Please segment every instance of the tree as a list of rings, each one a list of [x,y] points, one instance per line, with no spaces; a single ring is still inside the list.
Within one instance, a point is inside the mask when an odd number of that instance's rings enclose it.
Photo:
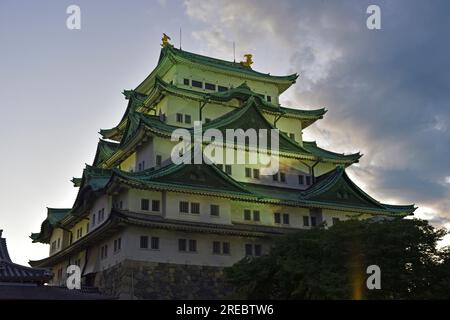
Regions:
[[[232,284],[236,286],[239,297],[249,299],[415,299],[448,298],[450,280],[450,248],[437,249],[437,243],[445,235],[446,231],[434,228],[426,221],[414,219],[395,219],[375,222],[370,220],[351,220],[340,222],[327,229],[321,228],[303,231],[279,237],[268,255],[256,258],[245,258],[226,270],[226,275]],[[381,271],[381,290],[369,290],[366,285],[366,280],[369,275],[366,271],[369,265],[378,265]]]

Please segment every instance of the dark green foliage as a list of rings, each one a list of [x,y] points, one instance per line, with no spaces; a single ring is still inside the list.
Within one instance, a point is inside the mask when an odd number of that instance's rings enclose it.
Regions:
[[[373,299],[441,299],[450,297],[450,249],[436,249],[437,242],[447,233],[443,230],[437,230],[425,221],[417,220],[394,219],[396,220],[379,222],[352,220],[341,222],[328,229],[306,230],[295,234],[287,235],[277,240],[269,255],[258,258],[246,258],[226,270],[227,276],[233,284],[237,286],[240,297],[250,299],[350,299],[354,298]],[[381,290],[367,290],[366,280],[370,275],[365,272],[369,265],[378,265],[381,270]]]

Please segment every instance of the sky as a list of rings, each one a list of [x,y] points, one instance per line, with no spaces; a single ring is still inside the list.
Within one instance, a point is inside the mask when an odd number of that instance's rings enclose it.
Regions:
[[[0,163],[0,228],[7,239],[12,260],[22,264],[48,256],[48,245],[30,243],[29,234],[38,232],[46,214],[46,207],[71,207],[77,191],[70,182],[71,177],[80,177],[85,164],[92,164],[101,128],[115,127],[127,106],[121,91],[135,88],[155,67],[159,55],[162,32],[169,34],[175,47],[179,45],[182,28],[182,49],[233,61],[233,41],[236,45],[236,58],[240,60],[244,53],[253,53],[255,70],[281,75],[299,72],[300,78],[281,98],[282,105],[293,108],[312,109],[324,107],[328,109],[325,118],[304,131],[305,140],[316,140],[320,146],[339,152],[360,152],[365,154],[359,163],[348,169],[349,175],[370,194],[384,202],[418,205],[416,216],[430,221],[438,227],[450,227],[450,36],[449,1],[310,0],[238,0],[200,1],[196,0],[122,1],[43,0],[39,1],[1,0],[0,5]],[[77,5],[81,10],[81,30],[69,30],[66,25],[68,5]],[[366,25],[368,5],[380,6],[381,30],[369,30]]]

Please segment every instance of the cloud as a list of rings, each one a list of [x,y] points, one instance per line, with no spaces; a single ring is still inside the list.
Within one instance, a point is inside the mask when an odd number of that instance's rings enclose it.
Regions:
[[[295,106],[327,107],[329,111],[325,119],[306,131],[306,136],[317,139],[320,145],[342,152],[361,151],[364,155],[361,164],[350,169],[351,175],[376,197],[383,201],[387,200],[397,203],[412,203],[432,209],[432,214],[427,216],[431,221],[444,226],[450,216],[450,89],[449,58],[450,44],[446,30],[450,30],[450,23],[446,16],[450,6],[446,1],[436,1],[432,7],[421,1],[282,1],[250,0],[237,2],[221,1],[208,2],[188,0],[185,5],[187,15],[202,23],[200,29],[194,31],[194,35],[204,40],[204,52],[213,55],[230,49],[226,39],[235,39],[257,54],[268,51],[265,62],[271,66],[279,65],[286,72],[300,72],[300,78],[297,84],[287,92],[283,102]],[[382,30],[367,30],[366,25],[366,9],[372,3],[381,7]]]

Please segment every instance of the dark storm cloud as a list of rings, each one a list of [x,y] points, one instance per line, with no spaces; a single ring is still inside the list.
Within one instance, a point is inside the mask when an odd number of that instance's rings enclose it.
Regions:
[[[349,130],[353,130],[354,139],[368,160],[362,159],[362,165],[377,179],[371,179],[370,188],[380,195],[390,197],[394,193],[404,202],[417,202],[437,208],[443,216],[450,214],[448,210],[449,184],[444,181],[450,174],[450,132],[449,128],[450,110],[450,41],[446,34],[450,27],[446,14],[450,9],[450,3],[436,1],[432,7],[424,2],[397,1],[388,5],[384,2],[379,3],[382,14],[382,31],[372,31],[362,28],[350,31],[351,26],[360,19],[353,13],[340,17],[349,28],[340,28],[330,33],[316,32],[319,37],[323,35],[324,41],[331,38],[340,40],[335,44],[342,54],[330,69],[326,78],[311,84],[309,88],[298,93],[296,97],[308,104],[325,105],[331,110],[323,126],[332,132],[331,136],[342,134]],[[301,65],[304,61],[294,58],[294,64]],[[334,11],[327,11],[332,16]],[[335,17],[334,21],[341,20]]]
[[[315,128],[307,129],[315,134],[319,143],[342,152],[359,150],[365,154],[359,167],[352,169],[355,175],[366,185],[366,189],[381,200],[388,199],[404,203],[413,203],[436,211],[438,215],[432,220],[443,224],[450,215],[450,180],[445,178],[450,176],[450,38],[447,34],[450,30],[450,1],[412,1],[408,0],[388,1],[248,1],[230,4],[224,1],[213,4],[205,4],[195,1],[186,1],[187,12],[217,30],[222,26],[222,34],[231,34],[240,42],[249,42],[285,51],[290,57],[290,71],[301,73],[300,79],[293,89],[296,93],[288,100],[294,105],[305,105],[315,107],[325,106],[329,111],[324,120],[320,121]],[[366,28],[367,8],[371,3],[381,7],[381,30],[370,30]],[[206,27],[203,36],[209,35]]]

